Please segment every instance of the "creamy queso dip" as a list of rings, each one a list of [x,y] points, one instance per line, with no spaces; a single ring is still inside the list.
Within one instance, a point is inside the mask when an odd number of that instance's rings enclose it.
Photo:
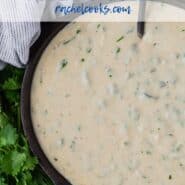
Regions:
[[[31,96],[31,107],[34,129],[43,150],[54,167],[74,185],[144,185],[148,184],[155,185],[185,185],[185,179],[185,23],[146,23],[146,36],[141,40],[136,36],[136,23],[72,23],[59,33],[51,42],[43,54],[37,67],[33,80]]]

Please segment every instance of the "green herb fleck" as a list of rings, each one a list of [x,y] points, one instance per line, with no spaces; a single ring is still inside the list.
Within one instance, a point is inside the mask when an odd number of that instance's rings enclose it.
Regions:
[[[174,135],[170,133],[171,134],[167,134],[171,137],[175,136]]]
[[[185,166],[181,163],[178,165],[181,167]]]
[[[98,24],[97,27],[97,29],[99,29],[101,25],[102,24]]]
[[[162,88],[167,86],[167,83],[163,81],[158,82],[160,83],[160,88]]]
[[[92,49],[93,48],[87,48],[87,51],[86,49],[87,53],[91,53]]]
[[[40,84],[44,83],[43,82],[43,78],[41,74],[39,80]]]
[[[124,39],[124,36],[122,36],[115,41],[118,42],[119,42]]]
[[[128,146],[129,144],[128,140],[127,142],[126,140],[124,143],[125,146]]]
[[[70,147],[73,152],[75,149],[76,142],[73,140],[71,143]]]
[[[105,33],[106,31],[107,30],[105,26],[102,28]]]
[[[157,71],[157,69],[156,68],[152,68],[150,71],[150,73],[153,73]]]
[[[147,179],[147,176],[143,175],[142,178]]]
[[[65,139],[63,137],[61,140],[61,145],[63,146],[65,143]]]
[[[68,93],[66,95],[65,93],[65,98],[68,98],[72,95]]]
[[[79,29],[77,31],[76,29],[76,34],[78,34],[82,31]]]
[[[159,97],[151,95],[147,93],[144,93],[145,96],[150,99],[157,100],[159,99]]]
[[[172,179],[172,175],[169,175],[168,179],[169,178],[170,181]]]
[[[80,124],[77,129],[79,130],[77,131],[81,131],[81,127],[82,128]]]
[[[183,147],[183,145],[181,144],[177,146],[176,149],[177,152],[181,152],[180,151]]]
[[[76,37],[75,36],[70,39],[63,42],[63,45],[65,45],[69,43],[75,39]]]
[[[175,56],[177,60],[178,59],[179,59],[181,55],[178,53],[177,52]]]
[[[121,49],[119,46],[116,50],[117,55],[119,52],[120,54]]]
[[[154,41],[153,46],[156,46],[158,44],[155,42]]]
[[[146,151],[147,156],[148,155],[151,155],[153,153],[150,151]]]
[[[109,78],[112,78],[113,77],[112,70],[113,69],[110,68],[106,69],[107,74]]]
[[[81,62],[85,62],[85,58],[81,58]]]
[[[108,77],[111,78],[113,77],[112,70],[110,67],[107,71]]]
[[[69,62],[65,59],[63,59],[60,64],[60,69],[62,69],[66,67],[68,63]]]

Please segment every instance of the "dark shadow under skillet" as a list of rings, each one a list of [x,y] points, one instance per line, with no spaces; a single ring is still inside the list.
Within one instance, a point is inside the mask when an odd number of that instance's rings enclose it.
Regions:
[[[38,40],[31,49],[31,53],[29,63],[25,71],[21,92],[21,115],[23,127],[25,134],[27,137],[32,151],[34,155],[38,157],[39,163],[42,168],[51,179],[56,185],[71,185],[71,183],[55,169],[46,156],[43,151],[40,145],[34,132],[33,126],[32,123],[30,105],[30,101],[31,89],[32,81],[36,67],[44,51],[50,42],[57,34],[60,31],[69,23],[65,22],[67,23],[61,22],[63,23],[42,23],[42,30],[40,38]],[[150,1],[155,1],[162,2],[174,5],[175,6],[180,7],[185,9],[185,2],[182,0],[171,1],[165,0],[152,0]]]
[[[62,30],[68,23],[56,23],[58,24],[50,23],[43,23],[46,25],[41,25],[45,27],[45,33],[43,33],[37,42],[32,49],[31,58],[25,71],[21,92],[21,114],[23,127],[25,134],[27,137],[32,151],[34,155],[38,157],[39,163],[42,168],[51,179],[56,185],[71,185],[53,166],[49,161],[40,146],[34,131],[32,123],[31,114],[30,100],[31,90],[32,81],[36,67],[44,51],[52,39],[56,36],[58,32]],[[43,40],[45,40],[44,43],[43,42],[42,44]],[[53,27],[52,29],[50,28]]]

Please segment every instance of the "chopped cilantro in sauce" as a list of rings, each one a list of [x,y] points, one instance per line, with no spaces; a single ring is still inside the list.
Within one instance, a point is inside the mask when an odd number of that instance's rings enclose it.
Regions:
[[[115,41],[118,42],[119,42],[124,39],[124,36],[122,36]]]
[[[67,66],[68,65],[68,61],[65,59],[63,59],[60,63],[60,68],[61,70]]]
[[[68,44],[76,38],[75,36],[69,39],[64,41],[63,44],[63,45],[67,45]]]
[[[121,49],[119,46],[116,50],[117,55],[119,52],[120,54]]]

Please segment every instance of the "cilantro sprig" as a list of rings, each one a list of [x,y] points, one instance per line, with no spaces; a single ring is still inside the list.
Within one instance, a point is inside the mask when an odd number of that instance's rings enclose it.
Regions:
[[[47,177],[38,166],[38,161],[36,157],[34,157],[30,151],[26,138],[24,137],[21,125],[20,112],[20,92],[21,86],[24,70],[8,66],[2,71],[0,71],[0,185],[52,185],[51,181]]]

